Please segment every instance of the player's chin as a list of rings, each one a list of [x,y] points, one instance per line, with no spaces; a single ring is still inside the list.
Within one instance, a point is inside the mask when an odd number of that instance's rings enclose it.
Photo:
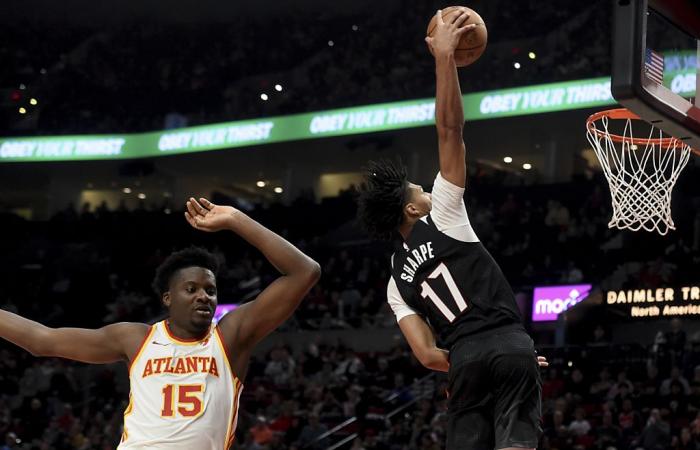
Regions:
[[[195,327],[204,329],[210,326],[212,322],[213,318],[213,314],[209,313],[210,314],[202,314],[201,312],[195,311],[192,315],[191,322]]]

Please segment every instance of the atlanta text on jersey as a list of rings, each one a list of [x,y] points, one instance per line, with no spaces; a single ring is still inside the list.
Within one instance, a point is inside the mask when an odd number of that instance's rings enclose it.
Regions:
[[[219,374],[216,359],[212,357],[207,357],[195,356],[191,357],[175,358],[169,357],[149,359],[146,363],[142,378],[162,373],[179,374],[200,373],[210,373],[218,378]]]

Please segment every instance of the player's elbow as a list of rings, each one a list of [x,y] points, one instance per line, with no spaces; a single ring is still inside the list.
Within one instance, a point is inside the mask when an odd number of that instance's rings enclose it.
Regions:
[[[463,123],[446,123],[437,126],[437,132],[439,141],[446,142],[456,140],[463,140]]]
[[[433,349],[427,349],[420,352],[416,355],[420,363],[425,367],[431,370],[447,372],[449,368],[449,363],[445,355],[435,348]]]
[[[306,288],[307,290],[312,288],[318,281],[321,276],[321,266],[317,262],[310,258],[308,258],[304,265],[299,271],[297,277]]]
[[[322,273],[321,266],[313,259],[309,258],[306,266],[304,270],[304,275],[310,286],[312,286],[316,284],[320,278]]]

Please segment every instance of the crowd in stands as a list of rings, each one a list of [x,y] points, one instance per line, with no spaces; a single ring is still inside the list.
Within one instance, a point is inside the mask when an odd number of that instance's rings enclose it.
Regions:
[[[0,56],[7,67],[0,76],[0,88],[17,90],[23,84],[22,100],[9,106],[24,104],[29,97],[39,97],[39,105],[29,108],[29,116],[18,116],[13,106],[11,120],[0,132],[54,134],[143,131],[174,127],[434,96],[434,65],[423,40],[427,23],[441,3],[430,1],[408,8],[397,0],[365,11],[344,14],[324,12],[290,11],[282,15],[238,15],[213,23],[128,22],[103,26],[24,22],[6,25],[7,40],[0,43]],[[460,72],[464,92],[602,76],[609,71],[609,2],[598,1],[594,5],[558,0],[545,9],[535,0],[516,2],[482,2],[472,5],[483,17],[489,29],[489,46],[483,58],[470,68]],[[270,98],[264,102],[259,97],[264,91]],[[26,130],[27,122],[36,125],[34,130]],[[284,88],[280,93],[273,88],[278,83]],[[519,70],[514,69],[514,62],[522,64]],[[13,129],[22,120],[25,126]],[[532,50],[537,59],[528,58]]]
[[[165,314],[149,287],[155,268],[170,251],[195,243],[212,249],[226,265],[219,278],[220,302],[244,302],[253,298],[276,275],[262,257],[233,236],[198,233],[187,225],[175,208],[171,213],[147,206],[131,211],[85,205],[81,212],[69,207],[46,222],[32,222],[4,213],[0,266],[3,282],[0,305],[51,326],[97,327],[117,321],[157,321]],[[382,353],[355,352],[351,343],[315,340],[302,349],[280,346],[256,356],[248,373],[236,448],[251,450],[326,448],[344,436],[358,433],[346,449],[442,449],[446,422],[445,379],[441,375],[413,384],[430,373],[418,364],[401,340],[389,343]],[[697,268],[700,263],[700,194],[690,182],[677,187],[676,195],[687,207],[673,211],[678,230],[663,239],[652,234],[621,233],[607,229],[611,205],[600,187],[601,181],[567,183],[555,186],[504,187],[497,178],[472,174],[467,203],[474,229],[506,273],[516,292],[528,292],[533,285],[586,281],[601,284],[656,286],[697,282]],[[595,330],[594,345],[562,349],[540,348],[553,364],[543,372],[545,416],[542,448],[655,448],[694,449],[700,436],[700,340],[685,336],[682,324],[675,323],[672,333],[654,335],[634,348],[608,345],[602,329]],[[129,383],[122,366],[91,366],[52,359],[37,359],[6,342],[0,342],[0,434],[7,449],[110,449],[118,442]],[[288,206],[276,204],[253,208],[249,214],[292,240],[321,263],[325,275],[282,331],[347,329],[367,333],[396,326],[384,297],[391,248],[363,241],[363,233],[352,224],[354,210],[352,192],[317,203],[304,198]],[[354,415],[358,419],[338,433],[316,440],[325,432]],[[698,168],[688,167],[687,179],[696,179]],[[213,193],[214,202],[232,202],[221,194]],[[311,225],[306,217],[319,218]]]

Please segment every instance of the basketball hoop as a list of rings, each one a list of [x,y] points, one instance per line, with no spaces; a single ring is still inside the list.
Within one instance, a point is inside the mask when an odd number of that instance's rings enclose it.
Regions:
[[[587,137],[597,155],[609,184],[612,199],[613,215],[608,227],[621,229],[655,231],[664,235],[675,228],[671,213],[671,193],[679,175],[689,160],[691,147],[675,137],[664,137],[661,131],[652,125],[647,137],[633,137],[633,121],[639,121],[640,125],[645,124],[637,115],[626,109],[622,108],[598,112],[587,118]],[[622,126],[624,122],[624,129],[621,135],[609,131],[609,125],[616,124]]]

